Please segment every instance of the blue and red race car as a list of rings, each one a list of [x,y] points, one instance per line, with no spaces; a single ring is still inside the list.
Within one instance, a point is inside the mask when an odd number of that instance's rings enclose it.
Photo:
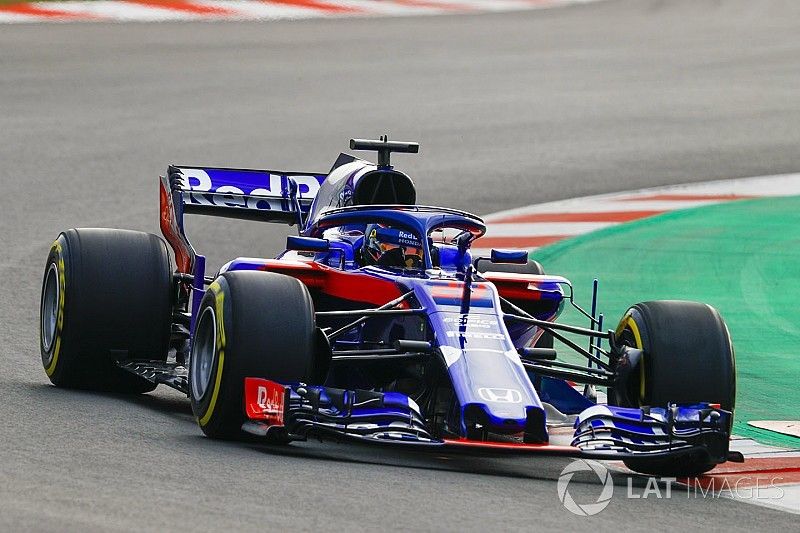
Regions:
[[[634,304],[613,331],[605,331],[595,310],[596,289],[590,313],[575,303],[569,280],[548,274],[522,250],[492,250],[490,257],[473,257],[470,245],[486,232],[481,218],[458,210],[417,205],[413,181],[389,163],[392,152],[417,153],[419,144],[381,140],[351,140],[351,149],[377,151],[378,164],[342,153],[328,174],[171,165],[160,181],[161,230],[175,257],[160,237],[139,232],[105,229],[70,229],[54,242],[46,264],[41,301],[41,354],[47,376],[58,386],[142,394],[163,383],[187,394],[201,430],[211,438],[233,439],[255,435],[275,444],[305,440],[310,436],[437,450],[466,450],[478,453],[527,453],[624,460],[635,471],[665,475],[695,475],[728,460],[742,460],[728,449],[735,395],[734,351],[724,321],[713,307],[695,302],[657,301]],[[200,214],[297,225],[299,234],[287,237],[287,250],[274,259],[238,257],[212,274],[184,234],[184,215]],[[572,305],[588,319],[588,328],[556,322],[565,305]],[[586,359],[584,364],[564,362],[554,348],[565,349]],[[607,388],[607,402],[597,403],[597,387]]]

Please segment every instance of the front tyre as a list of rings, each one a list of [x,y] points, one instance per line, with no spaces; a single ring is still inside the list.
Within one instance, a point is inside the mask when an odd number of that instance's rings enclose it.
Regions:
[[[630,308],[622,318],[616,331],[616,342],[644,351],[637,370],[632,371],[626,383],[609,393],[609,403],[625,407],[639,407],[643,406],[666,407],[670,404],[718,403],[723,410],[734,410],[736,384],[734,351],[726,324],[717,310],[707,304],[685,301],[651,301],[637,304]],[[716,466],[702,457],[688,456],[680,460],[625,459],[625,464],[632,470],[647,474],[691,476],[705,472]]]
[[[189,391],[193,412],[203,432],[211,438],[233,439],[242,438],[241,426],[246,420],[244,408],[244,378],[259,377],[284,383],[309,382],[315,374],[316,330],[313,303],[306,287],[298,279],[274,273],[241,271],[224,273],[211,284],[200,306],[192,347],[189,374]]]

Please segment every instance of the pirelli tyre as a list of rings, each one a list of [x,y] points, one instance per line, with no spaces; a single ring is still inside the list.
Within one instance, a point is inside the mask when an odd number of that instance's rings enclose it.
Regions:
[[[531,259],[525,264],[498,264],[492,263],[487,259],[482,259],[477,262],[477,270],[481,273],[489,271],[515,273],[520,274],[545,275],[544,267],[537,261]],[[550,333],[544,332],[536,344],[536,347],[545,348],[554,348],[554,338]],[[535,313],[540,310],[537,303],[533,302],[525,304],[520,304],[520,307],[527,312],[531,313]]]
[[[620,388],[610,391],[609,400],[613,404],[629,407],[649,406],[665,407],[670,403],[686,404],[703,402],[718,403],[722,409],[733,411],[735,404],[736,379],[734,350],[726,324],[717,310],[706,304],[687,301],[649,301],[634,305],[625,313],[616,330],[616,341],[641,350],[643,354],[638,366]],[[702,457],[687,456],[680,460],[653,461],[645,459],[629,459],[624,462],[632,470],[648,474],[686,476],[697,475],[714,467]]]
[[[526,264],[498,264],[492,263],[487,259],[482,259],[477,262],[477,269],[481,274],[488,271],[501,272],[506,272],[522,274],[542,275],[545,274],[543,266],[537,261],[529,259]]]
[[[51,382],[56,386],[129,393],[148,392],[156,386],[152,383],[118,368],[115,362],[120,359],[144,359],[162,361],[166,359],[170,335],[172,278],[169,256],[165,243],[157,236],[135,231],[111,229],[71,229],[60,234],[50,249],[44,271],[40,311],[40,347],[43,366]]]
[[[292,277],[268,272],[242,271],[224,273],[211,284],[201,303],[192,345],[189,374],[189,393],[193,412],[203,432],[211,438],[236,439],[244,437],[240,427],[246,419],[243,405],[245,377],[259,377],[282,382],[310,382],[314,376],[317,336],[312,299],[304,284]]]

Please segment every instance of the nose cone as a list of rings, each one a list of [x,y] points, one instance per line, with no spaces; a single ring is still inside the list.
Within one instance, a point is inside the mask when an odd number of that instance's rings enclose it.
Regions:
[[[544,412],[537,393],[526,372],[503,321],[499,297],[494,286],[489,283],[475,283],[469,288],[470,304],[468,312],[464,311],[464,282],[456,279],[445,282],[431,281],[416,286],[415,291],[421,303],[428,309],[436,310],[428,315],[440,351],[444,359],[456,399],[460,405],[462,435],[468,436],[478,425],[482,434],[487,430],[496,433],[511,434],[532,432],[531,420],[536,427],[533,431],[537,439],[547,438],[544,428]]]
[[[464,430],[470,425],[478,424],[493,432],[506,434],[528,432],[543,433],[544,413],[541,402],[520,361],[516,351],[481,348],[459,348],[448,346],[440,347],[448,364],[448,368],[457,398],[462,407]],[[532,419],[536,425],[543,427],[531,428]]]

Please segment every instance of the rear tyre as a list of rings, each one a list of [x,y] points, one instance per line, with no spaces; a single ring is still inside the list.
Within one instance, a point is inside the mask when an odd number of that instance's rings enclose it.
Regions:
[[[480,260],[477,264],[477,268],[480,273],[484,273],[488,271],[513,273],[535,275],[545,275],[544,267],[537,261],[529,259],[527,264],[496,264],[492,263],[488,260]],[[536,343],[536,347],[547,348],[554,348],[554,339],[551,334],[544,332]],[[534,314],[539,310],[536,303],[529,303],[528,305],[522,304],[521,308],[527,312]]]
[[[528,260],[527,264],[496,264],[484,259],[485,260],[478,260],[477,269],[481,274],[488,271],[500,272],[504,272],[524,274],[541,275],[545,274],[543,267],[539,262],[531,259]]]
[[[643,350],[638,372],[634,371],[625,385],[618,390],[610,391],[609,399],[613,404],[628,407],[652,406],[665,408],[668,403],[719,403],[722,409],[733,411],[735,404],[735,362],[734,351],[726,325],[717,310],[706,304],[684,301],[651,301],[637,304],[630,308],[620,322],[616,332],[617,342]],[[703,456],[688,456],[678,460],[672,459],[660,461],[644,459],[627,459],[624,463],[632,470],[647,474],[682,476],[694,476],[712,469],[715,465]]]
[[[317,334],[312,300],[304,284],[292,277],[273,273],[242,271],[224,273],[210,286],[201,304],[192,345],[189,374],[189,391],[193,412],[203,432],[209,437],[223,439],[243,438],[241,427],[246,420],[244,408],[244,378],[259,377],[284,383],[312,381],[314,375]]]
[[[59,235],[50,250],[44,272],[40,311],[40,346],[43,366],[51,382],[56,386],[129,393],[140,393],[154,390],[155,384],[118,368],[115,362],[120,359],[142,359],[164,361],[167,357],[171,322],[171,294],[172,278],[169,257],[165,243],[154,235],[134,231],[110,229],[71,229]]]

